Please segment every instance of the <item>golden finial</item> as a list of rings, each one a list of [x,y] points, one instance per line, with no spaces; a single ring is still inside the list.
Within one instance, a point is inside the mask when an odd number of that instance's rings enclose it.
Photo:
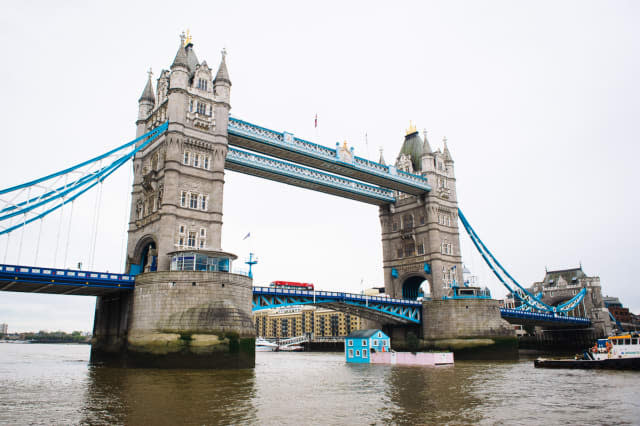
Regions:
[[[417,131],[415,126],[410,119],[410,125],[408,129],[406,131],[406,135],[409,135],[416,132]]]
[[[347,146],[347,141],[345,140],[343,144],[343,149],[347,150],[348,149]]]
[[[184,44],[186,46],[190,44],[192,44],[192,37],[189,29],[187,29],[186,34],[186,38]]]

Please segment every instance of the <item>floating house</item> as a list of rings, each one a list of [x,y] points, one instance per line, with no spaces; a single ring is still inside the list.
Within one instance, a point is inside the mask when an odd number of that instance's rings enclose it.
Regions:
[[[345,338],[345,352],[347,362],[354,363],[370,363],[372,353],[383,352],[390,352],[390,338],[380,330],[375,329],[355,330]]]
[[[390,349],[390,338],[383,331],[376,329],[367,329],[365,330],[358,330],[353,332],[345,338],[345,354],[347,363],[358,363],[412,365],[425,365],[429,366],[442,365],[450,365],[454,363],[453,352],[420,352],[416,353],[408,352],[396,352]]]

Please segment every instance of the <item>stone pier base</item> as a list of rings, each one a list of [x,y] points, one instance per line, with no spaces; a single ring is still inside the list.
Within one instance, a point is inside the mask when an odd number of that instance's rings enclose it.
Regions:
[[[449,350],[454,352],[456,359],[514,359],[518,357],[518,346],[514,328],[506,321],[501,318],[498,301],[487,299],[457,299],[453,300],[440,300],[424,301],[423,306],[423,319],[421,347],[428,350]]]
[[[120,294],[113,300],[102,297],[97,301],[91,357],[92,363],[104,363],[126,367],[172,368],[253,368],[255,364],[255,334],[251,317],[252,280],[245,276],[219,272],[194,272],[175,271],[147,273],[137,276],[134,294]]]

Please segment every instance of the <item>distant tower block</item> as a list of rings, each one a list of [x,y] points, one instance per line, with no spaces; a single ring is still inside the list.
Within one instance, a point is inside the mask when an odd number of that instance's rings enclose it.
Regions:
[[[415,127],[411,125],[407,132],[401,149],[395,163],[397,169],[405,172],[419,174],[426,177],[433,189],[423,196],[415,196],[399,193],[395,204],[380,207],[380,216],[382,235],[384,276],[386,292],[393,297],[404,298],[417,298],[420,291],[420,286],[426,279],[429,283],[429,290],[433,298],[451,295],[453,286],[462,283],[462,271],[457,214],[457,200],[454,164],[445,139],[443,150],[432,151],[425,132],[422,139]]]
[[[154,91],[151,71],[138,103],[137,136],[141,135],[169,120],[168,131],[136,155],[133,164],[134,175],[128,236],[126,272],[137,276],[134,294],[109,299],[101,298],[97,301],[92,361],[114,360],[126,366],[159,367],[245,368],[254,366],[254,330],[251,317],[252,281],[250,277],[232,273],[232,263],[237,257],[221,250],[221,238],[223,207],[224,167],[228,147],[227,136],[231,84],[224,50],[216,75],[206,63],[198,61],[189,35],[183,36],[170,69],[161,71]]]

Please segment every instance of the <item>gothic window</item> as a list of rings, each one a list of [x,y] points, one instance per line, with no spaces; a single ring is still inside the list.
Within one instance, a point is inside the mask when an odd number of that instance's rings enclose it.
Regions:
[[[193,209],[197,209],[198,207],[198,194],[194,193],[191,193],[190,196],[189,203],[189,207]]]
[[[201,162],[201,155],[199,154],[194,154],[193,161],[193,166],[198,168]]]
[[[398,223],[394,221],[392,225],[392,229],[393,231],[397,231],[398,229]]]
[[[205,154],[203,161],[203,168],[208,170],[209,169],[209,165],[210,157],[206,155]]]
[[[420,255],[424,255],[424,245],[423,243],[419,243],[417,247],[417,254]]]
[[[413,241],[409,241],[411,242],[406,243],[404,248],[405,256],[407,257],[414,256],[415,250],[415,244]]]
[[[207,210],[208,198],[208,197],[203,195],[200,201],[200,208],[201,210],[205,211]]]
[[[397,248],[397,256],[398,258],[402,258],[403,256],[403,250],[402,246],[401,246]]]
[[[157,170],[158,166],[159,154],[157,153],[155,153],[152,159],[151,164],[151,169],[153,170]]]
[[[179,243],[178,241],[179,248],[185,247],[184,246],[184,237],[182,236],[179,237]]]
[[[203,90],[207,91],[208,84],[207,80],[203,79],[199,79],[198,81],[197,88]]]
[[[195,248],[196,246],[196,232],[194,231],[189,231],[188,236],[187,242],[187,246],[191,248]]]
[[[406,231],[411,231],[413,228],[413,216],[409,214],[403,217],[403,230]]]
[[[185,234],[185,230],[186,228],[184,224],[180,224],[182,225],[179,225],[179,229],[178,230],[180,235],[184,235]]]
[[[206,115],[206,110],[207,106],[205,103],[199,102],[197,104],[197,113],[199,114]]]
[[[447,242],[449,241],[445,239],[442,243],[441,246],[441,253],[450,255],[453,254],[452,245],[452,244]]]
[[[184,153],[183,164],[188,165],[190,164],[190,153],[189,151],[185,151]]]
[[[190,100],[189,103],[189,112],[193,112],[193,100]]]
[[[186,207],[187,201],[187,192],[185,191],[181,191],[181,198],[180,203],[181,207]]]
[[[422,216],[420,218],[420,225],[424,225],[425,223],[425,218],[426,217]]]

